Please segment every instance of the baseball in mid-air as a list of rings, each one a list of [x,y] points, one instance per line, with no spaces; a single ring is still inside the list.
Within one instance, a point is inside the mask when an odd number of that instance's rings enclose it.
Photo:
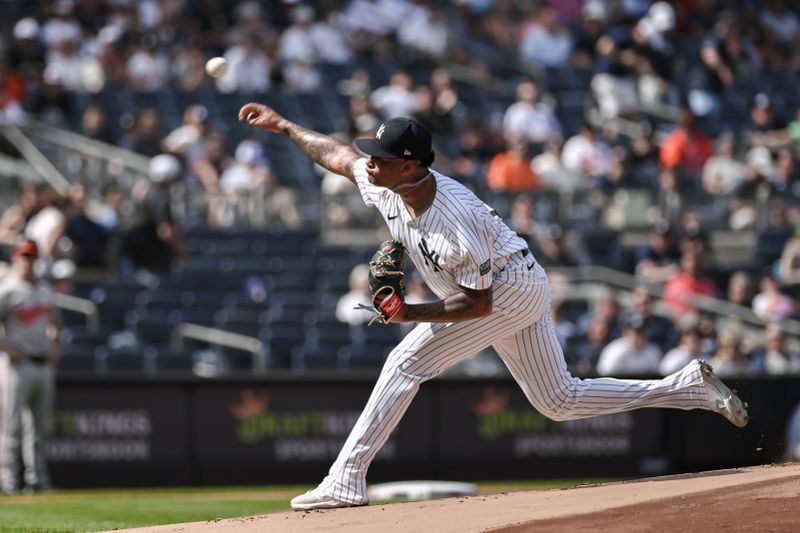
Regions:
[[[205,68],[208,75],[215,78],[218,78],[224,75],[227,70],[227,60],[223,57],[213,57],[206,62]]]

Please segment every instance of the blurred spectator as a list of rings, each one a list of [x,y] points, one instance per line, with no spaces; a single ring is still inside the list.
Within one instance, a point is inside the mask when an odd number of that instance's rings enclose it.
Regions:
[[[585,181],[586,185],[592,186],[602,177],[607,175],[612,164],[613,152],[603,140],[598,138],[589,124],[584,124],[575,135],[566,141],[562,150],[562,163],[567,170],[577,173],[585,178],[592,178]]]
[[[147,33],[142,39],[141,45],[133,53],[128,60],[126,65],[127,75],[127,80],[132,89],[143,92],[152,92],[164,88],[169,81],[170,69],[170,58],[158,50],[155,36]]]
[[[5,246],[12,246],[17,244],[24,232],[25,227],[39,209],[39,189],[33,182],[23,182],[20,186],[19,196],[16,202],[4,210],[0,218],[0,245]]]
[[[720,376],[739,376],[751,374],[751,364],[743,350],[742,345],[742,335],[738,332],[732,329],[727,329],[720,332],[718,339],[718,345],[713,357],[708,362],[713,368],[715,373]]]
[[[209,122],[208,111],[205,106],[198,104],[191,104],[184,109],[182,120],[182,124],[169,133],[161,142],[161,147],[165,152],[183,156],[188,159],[193,159],[195,155],[198,151],[202,151],[202,145],[205,137],[209,132]]]
[[[375,315],[357,307],[362,304],[372,308],[372,295],[369,288],[369,266],[366,264],[358,264],[351,270],[349,278],[349,286],[350,290],[339,298],[336,308],[336,318],[341,322],[353,325],[367,324]]]
[[[188,257],[183,247],[181,235],[170,206],[169,189],[180,176],[181,168],[179,161],[172,155],[162,154],[151,159],[149,170],[149,182],[139,197],[135,198],[134,211],[131,216],[121,222],[122,253],[131,261],[134,268],[159,273],[167,272],[175,261],[177,268],[184,268],[188,261]]]
[[[796,305],[793,299],[782,292],[779,285],[774,277],[770,274],[767,274],[762,277],[760,284],[760,292],[754,296],[752,303],[753,312],[760,318],[767,321],[779,320],[790,316],[796,311]]]
[[[75,5],[73,0],[59,0],[53,3],[53,16],[44,23],[41,35],[42,39],[47,47],[51,47],[66,40],[77,41],[81,38],[82,32],[80,23],[74,15],[74,9]]]
[[[730,217],[729,222],[731,229],[738,230],[751,228],[757,223],[758,215],[758,204],[770,195],[772,191],[770,179],[773,175],[775,170],[771,154],[767,148],[758,146],[751,149],[747,155],[747,169],[745,179],[733,192],[729,204]]]
[[[727,195],[731,193],[746,179],[746,165],[737,159],[736,144],[733,135],[723,135],[718,140],[717,153],[707,160],[703,168],[702,177],[704,189],[711,194],[722,195]]]
[[[295,93],[304,94],[316,92],[321,86],[323,81],[321,74],[317,68],[312,63],[310,57],[305,58],[296,59],[284,66],[282,73],[284,86],[290,91]]]
[[[530,243],[535,241],[540,230],[538,223],[535,218],[534,211],[534,204],[530,195],[526,194],[517,194],[513,200],[510,209],[510,216],[507,223],[511,229]]]
[[[348,63],[352,58],[353,54],[344,29],[341,18],[341,12],[336,10],[330,9],[324,19],[316,22],[311,29],[311,35],[314,46],[316,56],[320,62],[341,65]]]
[[[787,122],[779,115],[777,114],[769,97],[763,93],[759,93],[754,96],[750,112],[748,123],[744,125],[745,136],[749,137],[755,134],[760,134],[785,130],[787,126]]]
[[[597,299],[593,304],[593,308],[579,319],[579,328],[582,332],[586,332],[590,323],[599,320],[605,321],[609,328],[609,334],[611,338],[616,338],[620,336],[624,323],[622,320],[622,308],[617,297],[613,292],[610,291]]]
[[[189,46],[184,46],[176,45],[176,50],[174,50],[171,65],[171,79],[173,87],[178,90],[184,92],[192,92],[201,90],[212,82],[205,70],[205,65],[207,58],[203,50]]]
[[[561,126],[550,105],[542,102],[540,98],[540,86],[533,81],[528,80],[520,83],[517,87],[517,101],[506,109],[503,120],[504,133],[507,139],[524,138],[530,143],[541,144],[559,139],[562,130]]]
[[[700,62],[691,79],[688,100],[694,113],[701,116],[715,112],[720,108],[724,95],[734,87],[738,77],[748,77],[758,61],[757,51],[751,41],[741,33],[740,25],[735,13],[731,11],[723,11],[717,15],[712,34],[703,43],[700,53]]]
[[[23,106],[26,98],[26,91],[25,84],[21,76],[14,71],[5,56],[0,55],[0,122],[19,122],[24,116]]]
[[[702,350],[701,337],[697,329],[693,327],[687,327],[681,331],[679,345],[666,352],[663,357],[659,365],[659,373],[664,376],[669,375],[679,370],[692,361],[692,360],[701,358],[703,354]]]
[[[774,174],[770,177],[771,191],[777,195],[786,195],[795,198],[800,198],[800,171],[792,149],[785,147],[779,149],[776,155]]]
[[[680,265],[681,250],[675,242],[671,225],[665,220],[659,220],[650,234],[650,243],[640,251],[635,274],[648,282],[655,283],[663,283],[680,271]]]
[[[779,279],[782,284],[789,285],[800,284],[800,224],[795,229],[793,236],[785,243],[780,257],[779,266]]]
[[[662,353],[656,345],[649,342],[649,323],[641,317],[633,316],[625,326],[622,337],[610,342],[601,353],[597,365],[597,372],[601,375],[635,375],[654,374],[658,373]]]
[[[445,109],[438,105],[434,97],[434,92],[430,87],[424,86],[420,86],[415,89],[414,93],[416,98],[416,109],[412,116],[434,133],[449,135],[453,134],[455,130],[454,118],[447,108]]]
[[[256,140],[246,139],[237,145],[233,164],[225,168],[220,178],[220,188],[224,201],[220,212],[215,215],[217,223],[222,227],[245,227],[251,223],[261,227],[295,229],[301,226],[302,220],[297,204],[296,192],[289,188],[280,186],[261,145]]]
[[[702,176],[703,168],[706,162],[714,153],[713,145],[707,137],[697,129],[694,114],[688,109],[683,109],[677,128],[670,133],[662,142],[660,156],[660,161],[663,168],[677,170],[680,178],[687,178],[698,179]]]
[[[567,309],[563,300],[554,300],[552,304],[552,323],[561,346],[566,346],[568,339],[576,335],[577,331],[578,331],[577,326],[569,317],[567,313]]]
[[[636,316],[640,317],[647,321],[649,325],[650,341],[659,346],[662,350],[674,345],[677,335],[673,322],[667,318],[655,314],[653,307],[653,297],[645,287],[637,287],[632,294],[632,303],[630,312],[623,314],[623,320],[627,322],[631,317]]]
[[[705,354],[709,354],[716,351],[718,343],[718,334],[716,322],[713,315],[705,312],[701,312],[696,315],[684,315],[680,321],[681,329],[684,329],[685,325],[691,324],[696,327],[701,337],[701,351]]]
[[[519,51],[520,58],[537,66],[552,67],[562,67],[567,64],[573,48],[573,39],[571,33],[559,21],[555,9],[548,5],[544,5],[539,8],[531,22],[523,26]]]
[[[272,64],[269,57],[261,47],[260,38],[256,33],[242,36],[240,43],[227,50],[224,55],[228,65],[226,73],[217,80],[217,88],[224,93],[239,92],[265,92],[270,89],[272,80],[271,75]]]
[[[316,51],[312,34],[312,24],[315,16],[314,9],[306,4],[297,4],[290,11],[291,25],[283,31],[279,40],[277,54],[279,59],[285,63],[291,63],[297,61],[314,61],[316,57]]]
[[[790,11],[785,0],[768,0],[762,8],[759,14],[759,19],[766,32],[776,36],[782,41],[789,46],[793,45],[797,42],[798,32],[800,28],[800,21],[795,13]]]
[[[44,56],[45,50],[40,37],[40,24],[34,17],[25,17],[18,20],[14,25],[12,32],[13,40],[8,50],[8,55],[12,70],[17,71],[26,84],[39,81],[44,68]]]
[[[138,115],[135,120],[134,126],[130,132],[126,133],[119,139],[118,144],[120,146],[149,157],[153,157],[161,152],[160,144],[161,140],[161,119],[158,111],[154,109],[143,109]]]
[[[541,177],[542,184],[545,189],[567,193],[572,193],[577,189],[585,186],[584,180],[578,173],[568,170],[563,166],[561,156],[561,148],[559,143],[555,141],[551,141],[543,144],[543,151],[532,159],[531,166],[535,174]]]
[[[107,270],[110,265],[108,254],[109,233],[91,218],[88,212],[88,191],[86,185],[82,183],[75,183],[70,186],[69,194],[70,204],[67,210],[67,216],[65,236],[69,238],[71,244],[70,255],[77,266],[82,269],[88,269]]]
[[[75,277],[77,272],[77,268],[74,262],[69,259],[59,259],[55,261],[50,269],[48,279],[54,292],[60,294],[73,294],[75,290]]]
[[[106,122],[106,114],[102,107],[98,105],[89,105],[83,111],[81,118],[81,134],[91,139],[108,143],[112,142],[111,135]]]
[[[416,98],[412,90],[413,83],[411,77],[407,72],[401,71],[394,72],[390,79],[389,84],[378,88],[373,91],[370,97],[370,101],[372,105],[380,114],[383,119],[387,119],[400,116],[411,116],[414,112],[416,108]]]
[[[439,59],[443,58],[448,48],[449,40],[449,31],[443,6],[418,4],[412,7],[407,16],[397,30],[397,37],[398,43],[412,50],[422,53],[426,56]]]
[[[489,160],[497,153],[502,151],[502,146],[495,146],[495,139],[490,132],[486,132],[476,126],[468,126],[460,135],[458,151],[453,163],[456,174],[467,182],[483,184],[485,182],[484,163]],[[503,142],[501,136],[499,141]]]
[[[538,262],[545,267],[574,267],[578,263],[568,250],[564,242],[564,238],[563,231],[559,225],[555,224],[550,224],[537,233],[535,239],[531,244]]]
[[[663,304],[676,317],[688,312],[697,312],[692,302],[692,297],[696,295],[710,297],[716,296],[718,292],[715,283],[704,274],[704,266],[701,257],[696,254],[684,253],[680,263],[681,271],[673,275],[666,283],[663,298]]]
[[[486,179],[488,187],[495,192],[508,192],[513,193],[529,191],[536,191],[542,187],[539,179],[532,170],[528,153],[528,145],[523,139],[515,138],[508,141],[508,150],[495,155],[489,163],[486,173]]]
[[[205,137],[203,145],[203,152],[195,152],[195,159],[190,161],[192,175],[202,186],[209,196],[209,201],[215,201],[220,191],[220,178],[223,172],[234,163],[227,149],[227,138],[220,133],[214,132]]]
[[[658,216],[671,224],[677,223],[685,207],[683,198],[680,191],[680,180],[676,170],[664,168],[659,172],[658,179],[658,196],[656,202]]]
[[[28,111],[32,114],[36,115],[38,119],[47,123],[60,127],[68,127],[70,122],[73,108],[73,102],[69,94],[57,81],[46,78],[38,88],[31,96],[28,103]]]
[[[98,204],[91,206],[92,219],[98,224],[104,228],[108,234],[112,235],[117,232],[122,215],[122,211],[125,198],[122,190],[118,183],[113,181],[104,185],[102,191],[102,198]]]
[[[583,4],[580,15],[580,25],[574,30],[575,42],[571,62],[575,68],[588,70],[593,66],[596,55],[596,45],[603,33],[604,24],[609,14],[609,8],[604,0],[586,0]]]
[[[728,283],[727,300],[731,303],[745,307],[751,307],[754,294],[751,276],[745,271],[740,270],[733,273]]]
[[[372,107],[367,96],[360,94],[352,94],[349,99],[349,123],[348,133],[354,137],[369,135],[377,129],[381,123],[377,113]]]
[[[601,353],[611,339],[609,324],[604,320],[598,319],[590,322],[587,329],[586,340],[579,345],[575,354],[566,354],[568,359],[574,359],[574,365],[576,373],[583,375],[587,375],[594,372]]]
[[[57,254],[57,243],[66,230],[66,217],[64,211],[67,199],[47,184],[39,187],[38,194],[38,208],[35,214],[29,219],[24,231],[25,237],[37,243],[39,261],[48,266],[52,262],[53,256]]]
[[[765,332],[765,344],[764,349],[757,354],[755,360],[755,365],[760,371],[769,375],[779,375],[796,374],[800,373],[800,354],[790,351],[785,334],[780,324],[774,322],[767,325]]]

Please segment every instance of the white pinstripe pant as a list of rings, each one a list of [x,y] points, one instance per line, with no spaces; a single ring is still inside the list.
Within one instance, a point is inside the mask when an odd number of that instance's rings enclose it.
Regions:
[[[390,354],[362,413],[320,488],[335,499],[354,504],[367,503],[366,476],[369,465],[396,426],[410,404],[421,383],[438,375],[453,364],[490,346],[494,347],[533,406],[545,416],[558,421],[577,419],[650,407],[689,409],[706,408],[707,394],[698,365],[694,364],[660,380],[578,379],[569,373],[551,321],[549,284],[542,272],[537,279],[511,285],[495,282],[495,311],[486,317],[468,321],[444,324],[422,323],[412,330]],[[503,303],[519,303],[519,295],[524,295],[522,303],[513,314],[503,310]],[[509,274],[517,281],[523,273],[513,272]]]

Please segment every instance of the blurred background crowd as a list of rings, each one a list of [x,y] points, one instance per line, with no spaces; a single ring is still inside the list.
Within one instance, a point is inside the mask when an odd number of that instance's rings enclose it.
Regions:
[[[64,366],[97,371],[217,366],[250,369],[250,356],[238,347],[173,342],[178,323],[201,324],[261,340],[269,367],[288,368],[377,366],[403,329],[363,327],[370,315],[350,309],[367,296],[363,262],[379,240],[381,224],[346,180],[323,173],[281,137],[255,134],[236,122],[236,110],[247,101],[263,101],[297,122],[348,141],[371,134],[389,116],[413,116],[433,131],[437,168],[477,191],[528,241],[538,260],[553,273],[555,322],[570,366],[579,374],[668,374],[698,355],[709,359],[721,375],[800,374],[797,334],[800,286],[800,96],[800,9],[789,0],[391,0],[226,2],[221,0],[60,0],[53,2],[4,2],[0,26],[0,154],[4,177],[0,242],[7,251],[24,235],[38,242],[42,272],[66,292],[96,304],[100,323],[90,328],[77,318],[67,323]],[[607,270],[597,270],[587,291],[573,291],[576,269],[611,268],[629,281],[612,283]],[[225,56],[230,69],[219,79],[208,78],[202,66],[212,56]],[[468,372],[497,373],[499,363],[489,354],[468,364]],[[432,296],[411,272],[409,300],[424,301]],[[11,162],[21,156],[37,170],[31,180]],[[51,160],[44,173],[36,153]]]

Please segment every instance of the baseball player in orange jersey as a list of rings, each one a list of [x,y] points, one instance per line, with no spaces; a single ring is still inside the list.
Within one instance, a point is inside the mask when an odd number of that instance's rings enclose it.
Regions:
[[[26,240],[16,246],[12,255],[12,268],[9,274],[0,281],[0,322],[2,326],[0,337],[0,429],[0,488],[3,493],[12,494],[20,490],[18,457],[21,453],[24,463],[24,483],[30,489],[51,489],[43,451],[44,440],[55,395],[55,366],[60,359],[60,347],[54,340],[58,334],[59,315],[53,304],[53,291],[47,283],[36,278],[33,265],[39,253],[35,241]],[[30,424],[23,423],[24,412],[29,412]]]
[[[317,163],[357,184],[365,204],[376,207],[384,217],[394,239],[402,243],[427,285],[440,299],[432,303],[391,305],[391,322],[417,322],[416,326],[389,355],[367,403],[327,476],[318,487],[290,501],[295,511],[367,505],[366,476],[369,465],[406,410],[422,382],[435,377],[456,362],[493,345],[535,409],[554,420],[571,420],[649,407],[710,410],[722,415],[741,428],[749,421],[745,405],[712,372],[709,366],[699,360],[660,380],[578,379],[569,373],[551,321],[549,284],[546,274],[526,247],[526,243],[504,224],[501,218],[463,185],[429,168],[434,159],[430,134],[420,123],[408,118],[393,118],[380,126],[374,139],[357,139],[355,148],[289,121],[267,106],[251,103],[240,108],[239,119],[267,131],[284,134]]]

